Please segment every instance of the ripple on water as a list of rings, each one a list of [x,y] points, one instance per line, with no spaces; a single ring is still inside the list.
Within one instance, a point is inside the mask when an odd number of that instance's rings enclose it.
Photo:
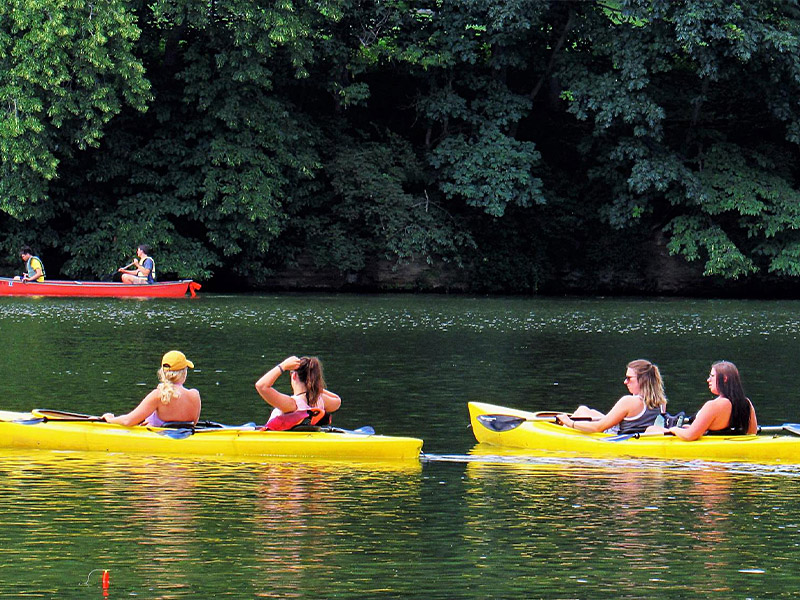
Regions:
[[[636,310],[630,310],[631,302],[621,303],[606,299],[566,300],[561,301],[530,299],[515,301],[515,310],[505,310],[492,303],[488,309],[480,306],[455,312],[445,300],[440,311],[438,298],[410,296],[389,305],[373,303],[363,297],[345,296],[334,299],[305,301],[302,297],[293,296],[277,303],[274,298],[263,298],[260,311],[219,297],[206,301],[167,301],[38,299],[34,302],[14,298],[0,299],[4,316],[15,321],[30,319],[45,319],[51,322],[66,322],[77,328],[96,322],[110,323],[119,328],[146,321],[167,328],[188,329],[240,327],[243,323],[255,328],[294,327],[303,330],[316,327],[353,330],[413,331],[417,330],[523,332],[571,332],[589,334],[640,334],[658,336],[681,336],[686,334],[730,338],[777,335],[797,337],[800,332],[800,306],[787,302],[760,310],[752,303],[743,311],[741,302],[699,301],[675,303],[659,299],[635,301]]]

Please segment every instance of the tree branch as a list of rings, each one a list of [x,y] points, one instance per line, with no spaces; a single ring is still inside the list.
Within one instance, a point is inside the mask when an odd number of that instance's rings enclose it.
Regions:
[[[534,100],[546,80],[548,79],[553,67],[557,55],[560,51],[566,41],[567,36],[572,28],[574,21],[574,13],[572,9],[569,9],[567,21],[556,44],[553,48],[548,64],[544,72],[534,87],[530,94],[530,99]]]

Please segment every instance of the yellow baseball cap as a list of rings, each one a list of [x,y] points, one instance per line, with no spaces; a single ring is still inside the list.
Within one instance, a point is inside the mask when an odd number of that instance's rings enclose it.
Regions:
[[[186,357],[182,352],[174,350],[166,353],[162,359],[162,366],[165,370],[172,371],[179,371],[187,367],[194,368],[194,364],[189,360]]]

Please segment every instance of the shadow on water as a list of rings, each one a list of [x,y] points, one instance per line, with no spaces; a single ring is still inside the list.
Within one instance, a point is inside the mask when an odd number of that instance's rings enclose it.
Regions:
[[[423,454],[422,464],[449,463],[483,465],[489,467],[493,465],[524,469],[536,469],[559,468],[592,470],[602,473],[616,473],[622,471],[653,471],[686,473],[686,472],[714,470],[754,475],[771,476],[800,477],[800,464],[762,464],[750,462],[727,462],[696,460],[658,460],[642,458],[599,458],[576,456],[570,453],[559,454],[549,451],[518,450],[498,447],[483,448],[478,444],[472,454]]]

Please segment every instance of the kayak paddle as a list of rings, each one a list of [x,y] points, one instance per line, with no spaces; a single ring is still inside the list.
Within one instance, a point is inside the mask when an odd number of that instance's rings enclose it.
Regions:
[[[316,427],[318,426],[305,426],[295,429],[294,431],[306,432],[309,431],[331,433],[343,433],[361,435],[374,435],[375,431],[373,427],[369,426],[364,426],[354,430],[347,430],[330,426]],[[167,428],[158,431],[159,434],[174,439],[184,439],[196,434],[201,434],[208,431],[218,431],[221,427],[211,428],[203,428],[181,427],[172,429]],[[222,426],[221,428],[237,429],[246,426],[247,430],[254,429],[254,424],[249,424],[245,426],[232,427]],[[287,430],[288,433],[294,430]]]
[[[555,422],[556,416],[561,413],[550,411],[542,411],[534,414],[529,418],[509,415],[495,414],[488,414],[478,415],[477,420],[488,429],[498,432],[505,432],[519,427],[522,423],[530,421],[548,421]],[[592,417],[570,417],[576,421],[591,421]]]
[[[758,431],[759,434],[774,434],[789,433],[800,437],[800,424],[790,423],[786,423],[778,426],[759,426]]]
[[[33,409],[31,412],[34,418],[15,420],[14,422],[20,424],[33,425],[43,423],[50,421],[73,422],[106,422],[103,418],[95,416],[56,410],[42,409]]]
[[[603,441],[610,442],[618,442],[627,440],[632,438],[637,439],[644,437],[673,436],[674,434],[668,430],[663,432],[652,432],[648,433],[644,432],[635,433],[621,434],[608,438],[603,439]]]
[[[119,269],[117,269],[104,277],[103,281],[114,281],[119,276],[121,276]],[[123,269],[128,269],[136,264],[132,262],[120,268]]]
[[[98,422],[106,422],[101,417],[59,410],[43,409],[32,409],[31,414],[46,421],[75,421]]]
[[[758,430],[758,434],[772,434],[777,435],[789,433],[793,435],[800,436],[800,424],[787,423],[779,426],[760,426]],[[665,435],[675,435],[668,431],[663,432],[641,433],[622,434],[603,440],[610,442],[615,442],[624,441],[632,438],[637,439],[641,437],[648,437]],[[737,434],[726,434],[724,435],[735,435]]]

